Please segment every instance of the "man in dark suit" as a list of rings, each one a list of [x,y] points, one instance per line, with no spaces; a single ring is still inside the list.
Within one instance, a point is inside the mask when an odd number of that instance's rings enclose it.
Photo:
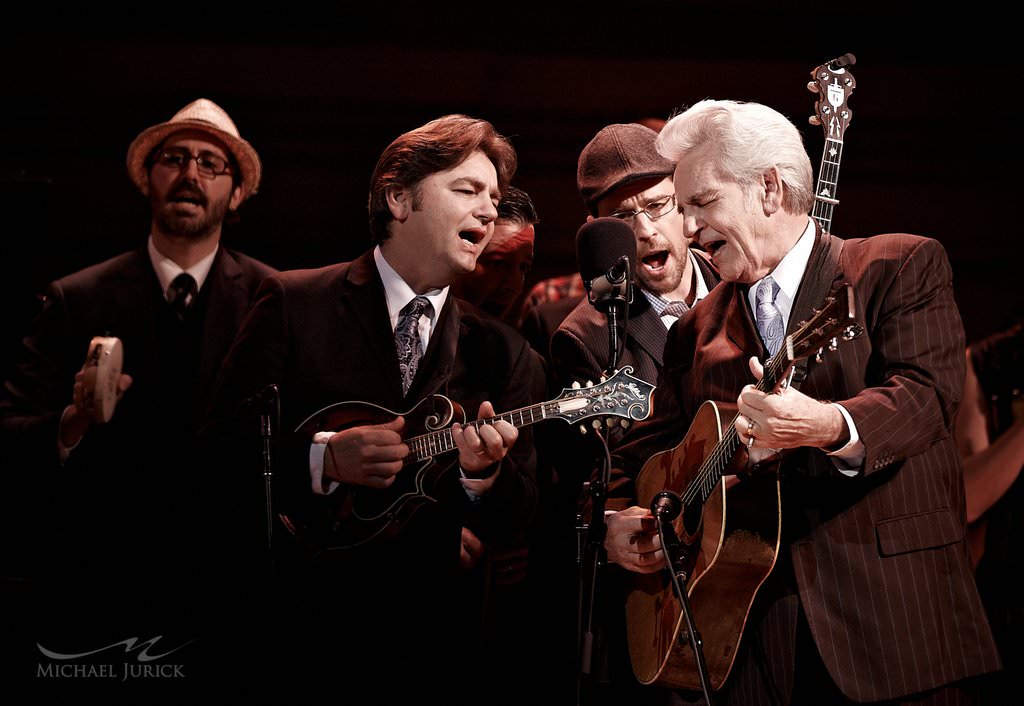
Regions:
[[[776,564],[758,592],[735,661],[716,702],[738,704],[971,703],[975,690],[970,678],[998,668],[998,659],[971,574],[964,534],[965,512],[962,472],[951,429],[963,381],[963,331],[952,293],[952,273],[943,249],[935,240],[902,234],[841,241],[819,230],[808,215],[813,199],[810,165],[797,130],[779,113],[762,105],[704,100],[670,121],[658,138],[658,151],[677,163],[673,181],[687,236],[698,240],[711,255],[725,282],[671,330],[652,416],[627,435],[615,458],[615,496],[628,506],[637,474],[648,456],[678,443],[704,400],[737,401],[736,433],[749,451],[755,478],[768,458],[781,455],[781,541]],[[835,279],[851,283],[863,335],[808,365],[803,381],[768,395],[751,386],[767,356],[783,343],[783,331],[806,319]],[[661,571],[663,557],[647,508],[634,506],[608,516],[608,557],[633,572]]]
[[[47,291],[44,304],[0,403],[0,423],[6,448],[14,450],[19,476],[28,477],[43,499],[39,529],[47,538],[41,543],[39,608],[32,629],[40,647],[61,654],[86,653],[125,639],[164,637],[151,651],[162,654],[198,639],[198,649],[206,649],[207,616],[196,603],[213,589],[207,550],[216,533],[207,521],[213,510],[203,501],[216,495],[193,456],[193,443],[222,360],[261,280],[275,270],[221,244],[223,221],[259,188],[261,160],[223,109],[203,98],[185,107],[166,122],[145,129],[131,144],[127,157],[128,175],[152,205],[150,237],[144,246],[53,282]],[[103,388],[97,389],[97,367],[83,360],[94,336],[117,337],[123,346],[123,370],[110,381],[118,402],[109,421],[99,424],[94,413]],[[173,660],[185,662],[185,675],[195,676],[191,653],[181,652]],[[134,656],[100,654],[94,659],[137,664]]]
[[[657,380],[668,330],[677,319],[718,283],[718,276],[704,252],[690,249],[690,242],[683,232],[683,220],[676,207],[672,178],[673,163],[660,155],[653,145],[659,134],[644,124],[613,124],[601,129],[580,153],[576,176],[576,184],[590,213],[589,219],[609,216],[621,219],[631,227],[636,238],[635,286],[618,367],[632,366],[633,375],[653,383]],[[608,365],[608,317],[584,297],[561,323],[551,340],[551,355],[556,387],[566,387],[575,382],[597,381]],[[555,428],[546,433],[553,435],[554,461],[560,483],[554,495],[561,506],[553,513],[551,534],[560,527],[567,528],[579,502],[581,486],[606,453],[591,433],[583,437],[574,429]],[[620,637],[607,640],[612,656],[604,696],[609,699],[621,688],[624,697],[632,700],[645,695],[629,691],[635,683],[629,670]],[[612,631],[622,635],[618,572],[603,572],[598,594],[606,599],[600,617],[608,622]],[[621,439],[621,429],[613,427],[606,438],[613,450]]]
[[[525,527],[535,506],[534,455],[528,428],[519,431],[506,420],[479,427],[454,425],[449,453],[437,458],[447,471],[425,480],[423,492],[432,497],[408,518],[399,515],[382,536],[367,540],[371,523],[357,519],[361,501],[391,503],[390,487],[405,487],[411,468],[402,468],[411,446],[405,440],[424,432],[406,412],[429,395],[442,394],[482,418],[529,404],[541,368],[528,344],[510,328],[451,295],[450,284],[459,276],[472,271],[493,232],[497,204],[515,169],[515,150],[488,122],[452,114],[399,136],[381,155],[371,180],[369,207],[374,248],[355,260],[316,270],[288,272],[266,280],[227,360],[216,398],[211,433],[231,441],[233,409],[271,384],[280,389],[282,441],[275,496],[300,548],[313,555],[287,568],[297,593],[286,593],[281,659],[290,659],[303,680],[323,679],[367,698],[393,702],[416,691],[457,699],[464,685],[474,683],[481,656],[463,632],[477,617],[467,614],[479,600],[460,601],[457,578],[461,527],[468,527],[486,543],[513,535]],[[298,429],[303,419],[336,402],[365,402],[396,415],[361,416],[350,426]],[[329,527],[314,534],[318,522]]]
[[[674,165],[655,151],[656,132],[649,127],[632,123],[609,125],[598,132],[581,153],[578,161],[577,184],[580,193],[591,214],[588,218],[611,216],[622,219],[632,227],[638,244],[635,270],[638,287],[630,312],[620,367],[631,365],[636,376],[654,383],[659,371],[668,328],[719,281],[716,273],[703,253],[691,252],[676,205],[671,178]],[[556,384],[563,387],[582,380],[596,380],[608,364],[608,318],[584,298],[564,320],[550,341]]]

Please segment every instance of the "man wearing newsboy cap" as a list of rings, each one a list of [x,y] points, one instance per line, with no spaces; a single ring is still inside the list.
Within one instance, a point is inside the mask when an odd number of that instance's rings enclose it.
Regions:
[[[204,649],[205,616],[193,606],[210,588],[210,548],[217,545],[206,501],[215,496],[195,459],[193,443],[215,376],[259,284],[274,269],[221,244],[223,223],[260,187],[260,157],[221,107],[204,98],[183,107],[169,120],[141,131],[127,152],[128,175],[152,206],[148,238],[136,249],[52,282],[0,402],[0,430],[13,472],[34,478],[40,489],[41,558],[32,638],[46,654],[86,653],[132,637],[143,641],[162,636],[149,652],[160,655],[186,644],[173,658],[185,676],[194,675],[189,652]],[[110,337],[94,356],[111,353],[119,340],[124,364],[104,385],[103,366],[86,356],[93,337]],[[135,658],[99,654],[97,660],[136,662]]]

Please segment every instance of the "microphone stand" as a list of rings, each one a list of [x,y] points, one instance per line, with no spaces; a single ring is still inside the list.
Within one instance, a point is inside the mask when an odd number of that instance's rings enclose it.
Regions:
[[[704,700],[708,706],[713,706],[710,682],[703,650],[702,638],[696,628],[686,586],[696,559],[696,553],[690,553],[690,546],[684,546],[680,541],[672,524],[673,519],[681,512],[682,504],[678,496],[670,491],[662,491],[655,498],[652,504],[652,511],[657,520],[659,535],[676,596],[679,602],[687,627],[686,637],[694,655]]]
[[[280,400],[277,385],[270,385],[260,396],[262,403],[260,407],[260,432],[262,443],[262,453],[264,489],[266,542],[270,572],[274,573],[275,567],[273,545],[273,505],[272,490],[273,468],[273,443],[274,429],[278,424],[280,417]],[[263,399],[264,393],[270,393],[271,397],[269,402]]]
[[[607,530],[604,518],[608,486],[610,481],[610,451],[606,440],[601,433],[599,425],[594,425],[594,437],[601,442],[603,453],[597,477],[583,484],[583,490],[591,497],[591,516],[589,524],[583,522],[583,514],[577,515],[577,564],[579,581],[578,594],[578,654],[580,670],[577,677],[577,706],[583,703],[584,675],[595,676],[597,670],[594,663],[595,652],[602,655],[604,632],[595,619],[600,570],[606,563],[603,545]]]

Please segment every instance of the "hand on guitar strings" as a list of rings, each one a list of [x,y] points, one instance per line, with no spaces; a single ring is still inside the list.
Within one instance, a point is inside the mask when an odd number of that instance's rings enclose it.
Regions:
[[[324,477],[346,484],[363,486],[380,489],[389,487],[403,467],[403,461],[410,453],[409,447],[403,442],[401,433],[405,425],[405,419],[400,416],[384,424],[353,427],[336,433],[329,439],[324,456]]]
[[[606,514],[606,535],[604,545],[608,560],[616,563],[628,570],[640,573],[655,573],[666,564],[656,523],[648,508],[634,506],[625,510]]]
[[[458,423],[452,425],[452,438],[459,452],[459,463],[462,470],[469,475],[469,480],[474,480],[471,476],[502,460],[518,437],[518,430],[508,422],[503,420],[488,424],[475,425],[471,424],[462,425]],[[484,401],[480,406],[476,419],[489,419],[495,416],[491,402]],[[478,485],[484,480],[475,480],[472,490],[478,492],[485,490]]]
[[[801,447],[833,448],[841,445],[848,434],[843,416],[835,406],[811,398],[794,388],[782,387],[770,394],[759,391],[752,385],[745,385],[739,396],[735,427],[741,441],[750,450],[751,462],[756,463],[780,450]],[[751,357],[749,363],[750,369],[757,381],[763,376],[763,367],[756,357]]]

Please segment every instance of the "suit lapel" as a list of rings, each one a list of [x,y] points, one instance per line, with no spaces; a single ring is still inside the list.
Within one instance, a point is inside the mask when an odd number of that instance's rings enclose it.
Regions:
[[[391,328],[383,284],[370,251],[353,261],[348,269],[345,285],[348,291],[348,296],[336,304],[342,310],[338,312],[340,322],[349,320],[349,316],[356,321],[361,330],[362,342],[371,348],[371,355],[366,357],[378,363],[377,375],[386,389],[388,399],[403,400],[397,354],[394,343],[394,334]],[[340,331],[341,335],[347,336],[360,335],[353,331]],[[372,375],[372,371],[358,371],[358,374]]]
[[[629,337],[636,341],[656,363],[659,368],[662,364],[663,354],[667,338],[667,329],[654,309],[643,294],[639,294],[645,305],[642,311],[633,319],[629,323],[628,331]]]
[[[143,380],[152,380],[158,355],[156,339],[156,312],[154,308],[159,287],[157,278],[145,247],[136,250],[117,273],[118,285],[109,289],[112,300],[109,304],[118,314],[110,320],[117,322],[119,330],[98,331],[91,335],[111,335],[121,337],[125,344],[124,372]]]
[[[756,327],[747,298],[748,287],[744,285],[726,283],[721,286],[728,288],[729,300],[725,310],[727,312],[725,326],[728,337],[739,349],[752,354],[756,353],[760,360],[764,361],[767,356],[767,351]]]
[[[246,312],[249,301],[249,296],[244,283],[243,271],[231,253],[221,246],[204,286],[209,288],[201,342],[199,368],[200,391],[212,389],[215,378]]]

